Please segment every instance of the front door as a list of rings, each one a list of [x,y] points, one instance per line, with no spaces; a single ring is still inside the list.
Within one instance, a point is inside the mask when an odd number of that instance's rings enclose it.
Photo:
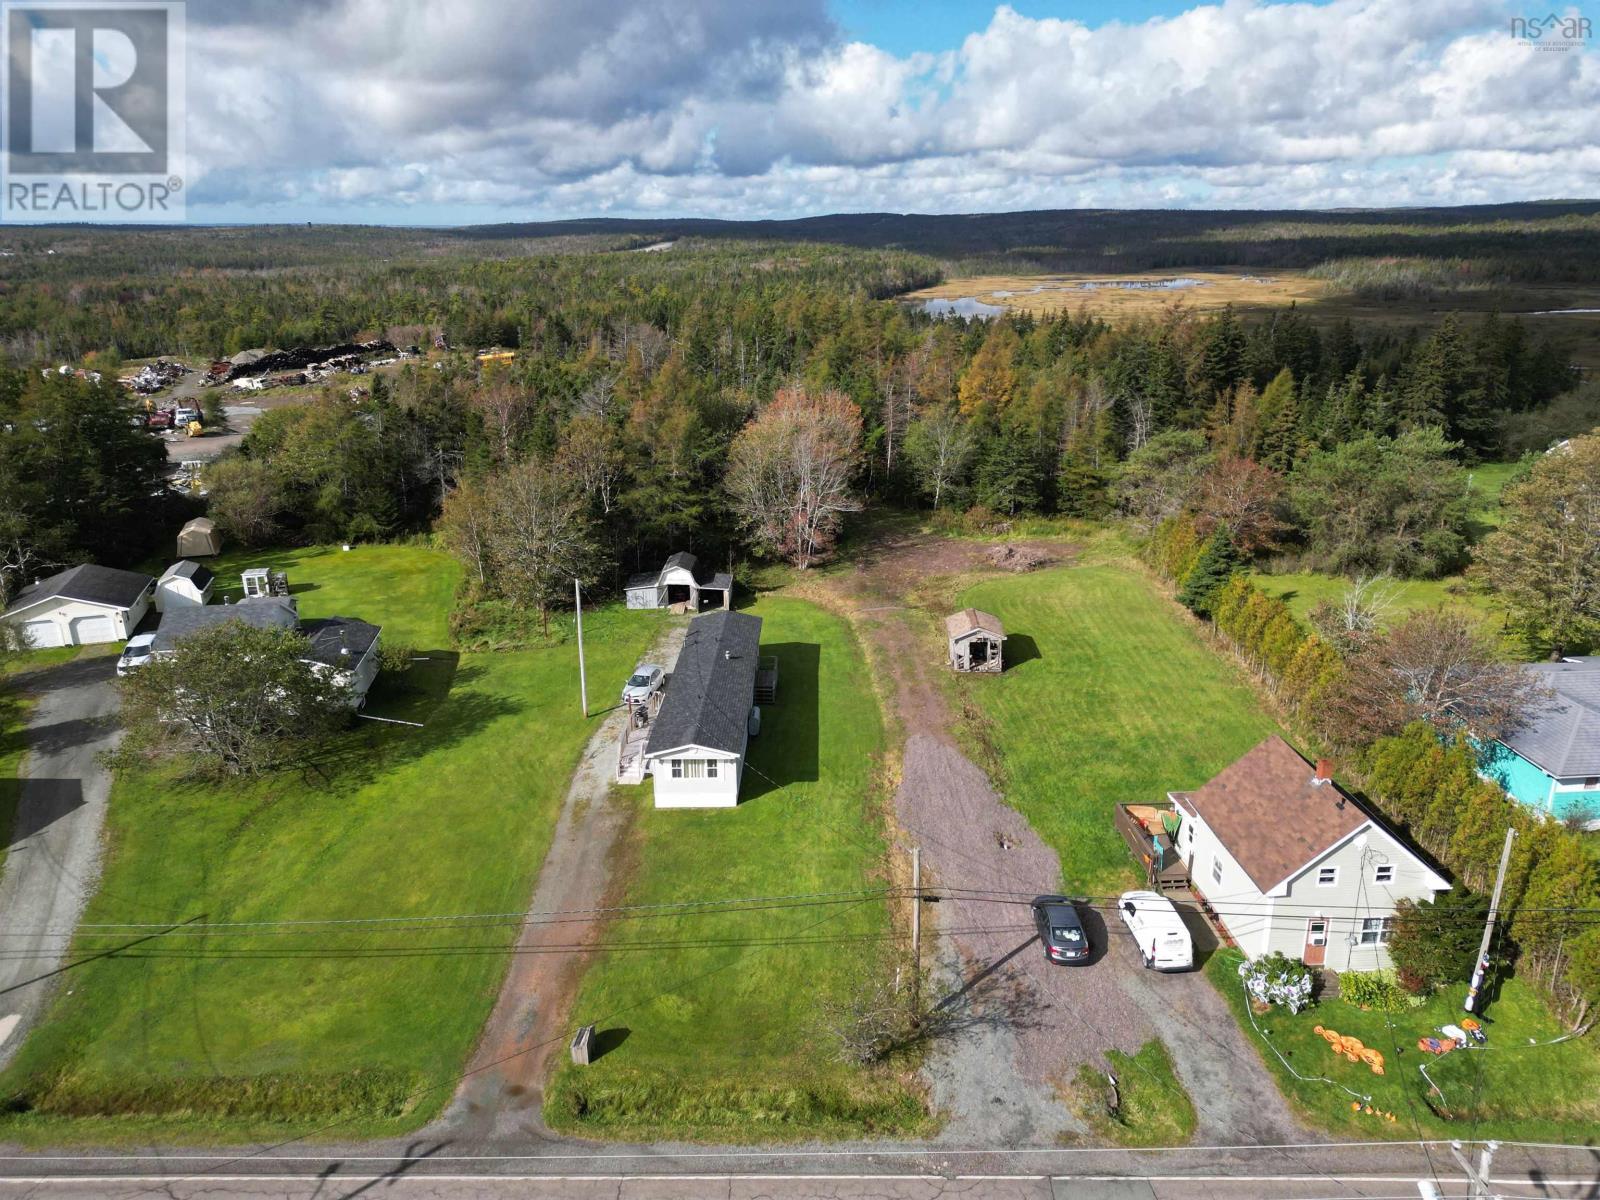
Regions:
[[[1322,966],[1325,962],[1328,929],[1326,918],[1317,917],[1309,920],[1303,956],[1303,963],[1308,966]]]

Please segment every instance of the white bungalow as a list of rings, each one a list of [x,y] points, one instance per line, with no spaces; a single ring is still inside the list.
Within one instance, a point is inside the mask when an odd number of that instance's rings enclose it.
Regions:
[[[723,610],[692,621],[652,726],[644,755],[645,768],[654,778],[654,803],[657,808],[736,806],[743,773],[759,664],[760,617]]]

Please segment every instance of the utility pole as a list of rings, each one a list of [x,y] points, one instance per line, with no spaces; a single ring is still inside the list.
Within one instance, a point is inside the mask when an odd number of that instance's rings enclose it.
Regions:
[[[1492,1160],[1499,1146],[1497,1141],[1484,1142],[1478,1166],[1475,1170],[1464,1155],[1462,1143],[1454,1140],[1450,1146],[1451,1152],[1467,1177],[1470,1189],[1468,1193],[1470,1200],[1493,1200],[1494,1195],[1490,1186]]]
[[[913,960],[912,990],[913,1010],[917,1007],[920,984],[921,882],[920,857],[920,847],[911,847],[912,877],[912,926]]]
[[[1488,956],[1497,919],[1504,882],[1516,834],[1515,827],[1508,827],[1477,960],[1468,992],[1463,1003],[1464,1011],[1473,1012],[1489,966]]]
[[[576,632],[578,647],[578,658],[580,674],[580,692],[583,715],[586,720],[588,711],[582,628],[581,585],[575,577],[574,582],[576,618]]]

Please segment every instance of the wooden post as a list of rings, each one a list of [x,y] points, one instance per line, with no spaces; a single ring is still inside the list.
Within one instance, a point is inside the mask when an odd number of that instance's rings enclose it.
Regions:
[[[583,717],[587,718],[587,703],[586,680],[582,632],[581,585],[576,578],[574,582],[576,617],[576,632],[578,647],[578,657],[580,673],[580,693]]]

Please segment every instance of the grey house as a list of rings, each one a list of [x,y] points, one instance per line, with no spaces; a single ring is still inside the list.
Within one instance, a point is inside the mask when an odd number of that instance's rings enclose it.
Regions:
[[[321,672],[330,672],[350,688],[352,706],[361,707],[377,675],[381,628],[356,618],[340,617],[301,620],[294,600],[284,597],[248,598],[234,604],[170,609],[164,616],[152,646],[153,655],[171,654],[184,637],[235,621],[260,629],[290,629],[298,631],[308,643],[302,660]]]
[[[731,607],[732,575],[726,572],[712,572],[703,567],[694,555],[687,552],[677,552],[670,556],[659,571],[635,574],[629,578],[625,586],[627,608],[633,609],[672,608],[681,611],[698,612],[706,602],[725,610]]]
[[[644,755],[645,767],[654,777],[655,807],[736,807],[748,747],[750,718],[757,685],[761,618],[724,610],[693,619],[650,732]]]

